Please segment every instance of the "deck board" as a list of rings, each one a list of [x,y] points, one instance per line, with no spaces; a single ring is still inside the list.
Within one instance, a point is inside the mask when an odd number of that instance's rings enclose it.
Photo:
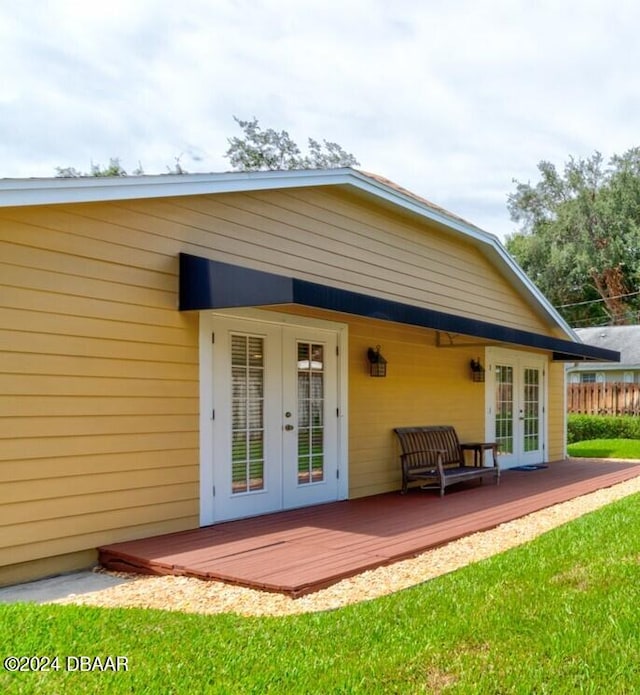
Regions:
[[[550,464],[548,468],[534,471],[504,471],[500,485],[474,483],[449,488],[443,499],[432,491],[411,490],[406,496],[393,493],[287,511],[254,518],[222,523],[193,530],[108,545],[99,549],[101,563],[109,569],[133,571],[149,574],[177,574],[224,581],[251,587],[301,596],[369,569],[409,557],[544,508],[640,475],[640,462],[629,462],[571,459]]]

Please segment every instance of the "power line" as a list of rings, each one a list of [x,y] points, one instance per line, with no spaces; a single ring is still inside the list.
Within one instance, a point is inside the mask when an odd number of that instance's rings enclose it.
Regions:
[[[603,327],[611,325],[611,319],[602,319],[602,322],[598,323],[594,322],[593,318],[588,318],[584,319],[576,319],[575,321],[571,321],[571,328],[577,328],[581,326],[578,324],[586,324],[586,327]]]
[[[559,309],[596,303],[604,302],[608,300],[612,300],[619,299],[632,296],[639,295],[640,291],[637,291],[629,293],[620,295],[612,297],[603,298],[578,302],[556,306],[555,308]]]

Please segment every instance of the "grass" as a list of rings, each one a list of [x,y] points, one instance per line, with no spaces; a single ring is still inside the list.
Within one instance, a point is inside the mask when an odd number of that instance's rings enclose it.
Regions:
[[[592,439],[594,440],[581,441],[568,445],[568,452],[570,456],[576,457],[599,458],[640,459],[640,440],[634,439]]]
[[[149,610],[15,604],[0,607],[1,655],[127,655],[130,671],[117,673],[82,672],[10,673],[0,670],[0,692],[7,693],[261,693],[305,694],[362,693],[449,693],[498,694],[635,693],[640,682],[640,631],[638,627],[640,544],[640,496],[631,496],[550,532],[530,543],[406,591],[331,612],[279,618],[245,618],[232,615],[202,616]]]

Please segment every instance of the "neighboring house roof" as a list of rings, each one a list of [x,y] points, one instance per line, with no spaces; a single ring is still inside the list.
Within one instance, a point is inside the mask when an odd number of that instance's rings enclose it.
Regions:
[[[621,326],[590,327],[574,329],[582,341],[586,344],[616,351],[621,353],[620,363],[596,362],[591,362],[587,364],[581,363],[569,367],[570,371],[594,371],[603,370],[640,369],[640,325],[627,325]]]
[[[580,339],[507,252],[497,237],[382,177],[350,168],[336,169],[238,172],[202,174],[110,177],[55,178],[47,179],[0,179],[0,207],[45,205],[69,203],[98,202],[151,198],[157,198],[326,186],[342,187],[396,211],[400,211],[435,225],[445,234],[463,238],[484,254],[539,316],[560,330],[571,343],[581,343]]]

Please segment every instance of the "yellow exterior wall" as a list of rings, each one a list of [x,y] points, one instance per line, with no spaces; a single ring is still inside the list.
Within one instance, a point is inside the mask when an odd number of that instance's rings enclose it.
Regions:
[[[551,334],[549,327],[514,290],[512,285],[503,277],[477,247],[467,240],[381,208],[368,205],[346,192],[317,190],[280,193],[277,198],[269,195],[270,207],[276,202],[284,210],[314,221],[316,234],[309,239],[311,244],[318,244],[320,228],[328,240],[331,253],[317,275],[308,279],[320,282],[328,280],[333,285],[402,302],[420,305],[449,313],[544,333]],[[267,194],[261,194],[260,202],[266,205]],[[326,229],[327,221],[335,227]]]
[[[550,362],[548,366],[548,451],[548,461],[555,461],[565,458],[566,454],[566,403],[564,363],[556,363]]]
[[[198,316],[177,312],[178,253],[182,251],[263,270],[285,274],[521,328],[552,333],[475,246],[336,190],[302,190],[104,203],[15,208],[0,210],[0,488],[0,584],[16,574],[7,567],[50,567],[47,557],[76,558],[101,544],[198,526],[199,508],[198,397]],[[436,349],[433,332],[350,318],[350,494],[354,497],[397,488],[399,477],[392,426],[444,422],[456,425],[462,438],[483,438],[483,389],[468,378],[468,363],[478,349]],[[389,362],[389,377],[379,380],[366,376],[365,348],[379,344]]]
[[[478,356],[478,348],[436,348],[434,332],[375,322],[355,321],[350,323],[350,382],[349,403],[350,497],[359,497],[399,489],[401,480],[397,445],[392,431],[394,427],[418,425],[449,424],[455,426],[461,440],[484,440],[484,384],[470,381],[469,360]],[[379,344],[388,362],[386,379],[369,377],[366,350]]]
[[[3,210],[0,214],[0,351],[0,583],[70,565],[68,559],[90,561],[98,544],[198,526],[198,317],[176,311],[179,244],[158,247],[150,236],[142,249],[123,244],[123,238],[103,226],[97,231],[88,221],[60,208]],[[57,564],[46,561],[52,556],[61,557]]]
[[[272,191],[93,204],[30,209],[29,215],[35,224],[62,231],[66,236],[56,242],[55,250],[86,256],[94,240],[110,239],[117,246],[109,250],[116,264],[125,253],[143,254],[148,248],[164,255],[169,267],[176,248],[196,255],[361,292],[514,327],[551,333],[547,325],[499,274],[488,259],[469,241],[362,201],[340,191],[304,189],[295,191]],[[26,245],[31,245],[27,229],[22,230]],[[76,235],[80,226],[83,240]]]

